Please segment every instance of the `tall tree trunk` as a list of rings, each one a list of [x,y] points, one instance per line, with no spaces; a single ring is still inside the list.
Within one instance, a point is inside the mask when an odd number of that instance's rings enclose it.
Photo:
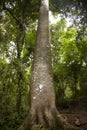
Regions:
[[[16,37],[17,47],[17,73],[18,79],[17,78],[18,82],[17,96],[16,109],[16,110],[19,116],[21,113],[20,114],[21,110],[21,104],[22,98],[23,84],[22,86],[23,79],[22,68],[21,64],[22,66],[21,59],[21,54],[24,42],[25,34],[25,29],[23,26],[19,28],[19,32],[17,38]]]
[[[62,119],[55,106],[55,97],[53,81],[52,70],[51,52],[50,42],[49,29],[49,5],[48,0],[42,0],[41,3],[39,17],[38,27],[37,32],[36,45],[34,59],[32,77],[31,75],[31,80],[30,97],[30,111],[29,115],[26,120],[24,126],[25,130],[35,130],[41,125],[46,128],[49,128],[55,130],[59,130],[59,128],[63,129],[63,126]]]

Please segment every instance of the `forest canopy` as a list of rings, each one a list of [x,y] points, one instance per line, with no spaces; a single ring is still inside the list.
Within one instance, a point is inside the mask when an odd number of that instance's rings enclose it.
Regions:
[[[40,0],[1,0],[0,5],[0,130],[16,130],[22,123],[27,114],[29,110],[29,104],[28,97],[29,99],[30,82],[30,78],[32,70],[33,53],[34,53],[36,37],[36,30],[38,21],[38,17],[40,4]],[[69,107],[69,103],[73,101],[87,101],[87,0],[49,0],[50,4],[50,10],[55,18],[59,16],[59,20],[55,24],[50,24],[51,43],[52,57],[53,72],[54,84],[56,96],[56,105],[61,107],[65,105],[65,106]]]

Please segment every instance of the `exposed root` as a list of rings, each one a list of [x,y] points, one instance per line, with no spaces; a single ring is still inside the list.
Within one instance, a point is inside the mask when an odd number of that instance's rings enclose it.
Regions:
[[[36,109],[33,111],[31,111],[25,122],[24,127],[25,130],[36,130],[39,126],[43,126],[45,128],[52,130],[61,130],[59,129],[64,130],[64,121],[56,109],[57,108],[50,108],[52,109],[46,108],[44,110],[42,106],[41,108],[37,109]]]
[[[49,130],[47,129],[52,130],[81,130],[77,128],[70,125],[65,122],[64,121],[63,119],[56,109],[57,108],[50,108],[52,109],[47,108],[43,109],[43,107],[42,107],[38,109],[34,109],[34,111],[31,111],[31,112],[28,116],[25,122],[24,127],[25,130],[37,130],[39,127],[39,130],[41,129],[44,130]],[[42,129],[43,128],[45,129]]]

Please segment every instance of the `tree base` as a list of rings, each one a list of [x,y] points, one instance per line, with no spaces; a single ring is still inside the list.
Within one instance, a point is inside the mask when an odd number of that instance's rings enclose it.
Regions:
[[[56,108],[49,108],[49,107],[44,109],[43,107],[36,109],[32,109],[30,112],[30,113],[26,119],[24,125],[24,129],[27,130],[35,130],[41,126],[41,127],[52,130],[64,130],[64,121],[60,114],[58,112]]]

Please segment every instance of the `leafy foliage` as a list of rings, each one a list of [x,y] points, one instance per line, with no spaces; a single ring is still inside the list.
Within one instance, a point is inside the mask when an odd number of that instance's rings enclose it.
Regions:
[[[20,1],[16,0],[1,0],[0,7],[0,129],[3,130],[12,130],[12,129],[16,130],[20,125],[23,121],[27,113],[29,108],[28,103],[28,95],[31,72],[33,56],[35,45],[36,30],[39,8],[40,4],[40,0],[24,0]],[[68,0],[64,1],[50,0],[50,9],[54,12],[59,12],[61,17],[60,21],[54,25],[51,25],[51,41],[52,49],[53,71],[54,81],[56,96],[56,105],[67,105],[66,101],[73,100],[77,100],[82,99],[87,100],[87,22],[87,16],[86,18],[87,12],[87,1],[78,0],[72,1]],[[73,24],[68,27],[66,18],[70,18]],[[19,106],[20,114],[17,110]]]
[[[76,28],[71,26],[72,27],[67,27],[66,22],[66,20],[62,19],[57,23],[58,24],[52,25],[51,29],[52,37],[52,46],[53,62],[53,66],[54,78],[55,84],[56,96],[58,100],[57,99],[57,104],[61,103],[67,100],[70,98],[74,100],[78,100],[75,98],[81,98],[81,92],[83,88],[80,83],[80,80],[83,79],[84,76],[81,76],[81,74],[85,75],[86,74],[82,72],[83,68],[86,69],[86,64],[87,62],[85,60],[86,56],[85,51],[87,43],[86,42],[87,40],[85,36],[86,31],[85,29],[85,33],[83,35],[79,35],[78,39],[77,40],[78,32]],[[78,48],[80,48],[80,44],[84,51],[82,51]],[[85,59],[84,57],[82,61],[82,58],[85,53]],[[87,93],[87,89],[85,89],[86,94]],[[85,96],[85,93],[83,92],[84,93],[83,95]],[[84,44],[84,40],[85,38],[85,42]],[[61,22],[61,27],[60,25]],[[86,73],[86,70],[85,71]]]

